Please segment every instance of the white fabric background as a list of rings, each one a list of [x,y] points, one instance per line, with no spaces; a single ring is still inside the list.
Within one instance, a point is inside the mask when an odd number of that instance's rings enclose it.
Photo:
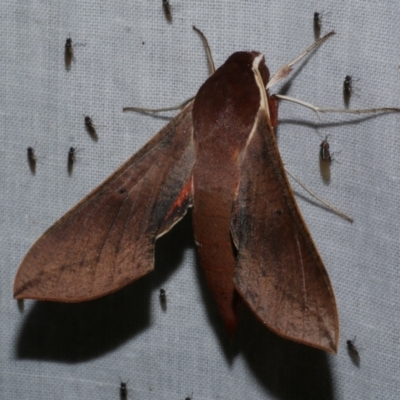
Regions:
[[[120,380],[128,381],[129,399],[183,399],[193,393],[192,399],[398,399],[400,394],[399,369],[400,351],[399,298],[400,291],[399,246],[400,162],[399,115],[364,116],[322,115],[320,123],[313,112],[285,101],[280,108],[279,144],[285,164],[317,193],[352,216],[356,222],[351,225],[315,203],[294,183],[297,200],[331,277],[340,313],[341,341],[336,357],[277,338],[245,312],[235,341],[231,346],[196,262],[190,219],[182,222],[157,244],[155,271],[129,287],[103,299],[78,305],[26,301],[23,313],[12,298],[12,285],[18,266],[33,243],[50,226],[144,144],[168,121],[168,117],[121,113],[123,106],[161,107],[174,105],[194,95],[208,74],[204,47],[191,25],[196,25],[207,35],[217,67],[235,50],[257,50],[264,53],[271,72],[295,57],[313,42],[313,12],[325,11],[323,32],[333,29],[338,33],[298,68],[284,88],[287,94],[322,106],[343,106],[342,83],[346,73],[354,76],[358,90],[351,100],[351,107],[399,106],[400,64],[399,31],[400,3],[396,1],[258,1],[172,0],[173,24],[166,23],[159,0],[69,1],[29,1],[3,0],[0,15],[1,66],[0,83],[0,208],[0,287],[0,399],[117,399]],[[338,151],[329,186],[321,180],[318,158],[320,142],[328,133],[332,151]],[[74,47],[76,60],[68,73],[64,65],[64,45],[67,37],[86,45]],[[358,369],[350,360],[345,343],[356,335],[361,351],[361,364]],[[26,147],[35,146],[38,162],[36,176],[32,176],[26,160]],[[100,139],[95,143],[84,129],[83,114],[92,116]],[[78,147],[77,161],[71,178],[67,173],[67,153],[70,146]],[[162,286],[167,289],[168,311],[161,310],[157,293]]]

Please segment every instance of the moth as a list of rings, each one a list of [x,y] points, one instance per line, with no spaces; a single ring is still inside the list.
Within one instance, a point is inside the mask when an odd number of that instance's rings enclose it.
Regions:
[[[154,270],[154,249],[156,240],[170,230],[191,208],[195,241],[206,278],[228,333],[232,338],[236,328],[240,307],[244,302],[265,326],[284,338],[333,353],[337,351],[339,335],[339,319],[334,293],[328,274],[297,206],[279,153],[274,130],[277,124],[279,97],[269,95],[269,87],[287,76],[296,62],[329,37],[330,33],[308,48],[302,55],[280,69],[271,79],[263,55],[257,52],[236,52],[205,81],[194,98],[154,137],[105,181],[44,233],[26,255],[17,273],[14,286],[14,297],[51,301],[78,302],[95,299],[113,292]],[[330,109],[314,108],[319,112]]]

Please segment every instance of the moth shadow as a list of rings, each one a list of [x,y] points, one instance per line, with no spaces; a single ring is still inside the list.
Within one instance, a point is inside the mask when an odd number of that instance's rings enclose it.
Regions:
[[[156,246],[155,269],[157,273],[155,277],[153,272],[120,290],[114,293],[95,300],[81,303],[36,302],[26,318],[16,342],[15,356],[19,359],[29,359],[57,361],[71,363],[77,363],[99,357],[111,351],[150,327],[150,304],[154,280],[163,281],[180,265],[188,235],[187,230],[191,228],[191,221],[186,218],[169,233],[158,240]]]
[[[282,399],[333,399],[334,395],[332,375],[329,367],[328,356],[322,351],[289,341],[279,337],[267,329],[252,314],[247,308],[242,313],[237,334],[237,342],[253,373],[264,387],[271,393]]]
[[[233,342],[230,341],[201,269],[200,262],[197,256],[198,281],[201,287],[203,301],[206,306],[209,320],[214,329],[226,358],[226,361],[232,365],[237,354],[243,354],[252,372],[268,392],[272,392],[281,399],[324,399],[328,400],[334,398],[332,379],[327,356],[323,351],[318,350],[283,339],[271,332],[256,319],[246,305],[242,305],[236,333]]]

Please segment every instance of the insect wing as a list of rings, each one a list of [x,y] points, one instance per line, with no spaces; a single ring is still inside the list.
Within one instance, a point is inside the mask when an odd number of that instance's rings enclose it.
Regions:
[[[336,352],[339,334],[338,315],[334,295],[327,272],[303,220],[295,201],[279,154],[275,137],[268,124],[265,112],[261,109],[257,117],[255,129],[249,140],[242,159],[239,192],[233,208],[232,235],[238,250],[238,256],[234,279],[236,288],[244,300],[260,320],[274,332],[288,339],[331,352]]]
[[[194,154],[191,103],[185,109],[103,183],[45,232],[28,252],[19,269],[14,283],[14,298],[29,298],[43,300],[77,302],[93,299],[115,291],[130,283],[154,269],[154,247],[156,238],[165,233],[184,216],[191,203],[191,173],[194,162]]]

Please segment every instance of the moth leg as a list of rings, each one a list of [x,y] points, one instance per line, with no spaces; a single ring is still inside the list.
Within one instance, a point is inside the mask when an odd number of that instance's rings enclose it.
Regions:
[[[293,68],[292,68],[296,63],[300,61],[312,51],[319,46],[329,38],[335,34],[335,32],[331,31],[320,39],[318,40],[310,46],[302,53],[296,58],[287,64],[281,67],[272,77],[269,81],[267,85],[266,90],[278,83],[289,75]]]
[[[176,106],[169,107],[157,109],[142,108],[134,107],[124,107],[122,112],[131,111],[145,113],[156,113],[170,111],[181,110],[195,98],[195,96],[193,96]],[[215,67],[208,42],[204,34],[197,28],[194,25],[193,28],[196,32],[198,32],[202,39],[206,49],[207,57],[209,62],[210,76],[215,72]]]
[[[335,207],[317,195],[312,191],[297,178],[288,170],[285,165],[285,170],[297,183],[313,197],[324,205],[330,209],[335,213],[341,217],[345,219],[351,223],[353,222],[353,219],[340,210]]]
[[[131,111],[143,113],[150,113],[150,114],[170,111],[181,110],[185,107],[193,100],[194,100],[194,97],[189,97],[191,98],[187,99],[183,102],[176,106],[169,107],[156,109],[145,108],[133,107],[124,107],[122,112]]]
[[[133,107],[124,107],[122,112],[131,111],[145,113],[154,113],[165,112],[170,111],[181,110],[196,97],[193,96],[176,106],[169,107],[156,109],[145,108]],[[199,34],[203,41],[206,51],[207,57],[209,64],[210,76],[215,72],[215,66],[207,39],[206,38],[202,31],[197,28],[193,25],[193,29]]]

